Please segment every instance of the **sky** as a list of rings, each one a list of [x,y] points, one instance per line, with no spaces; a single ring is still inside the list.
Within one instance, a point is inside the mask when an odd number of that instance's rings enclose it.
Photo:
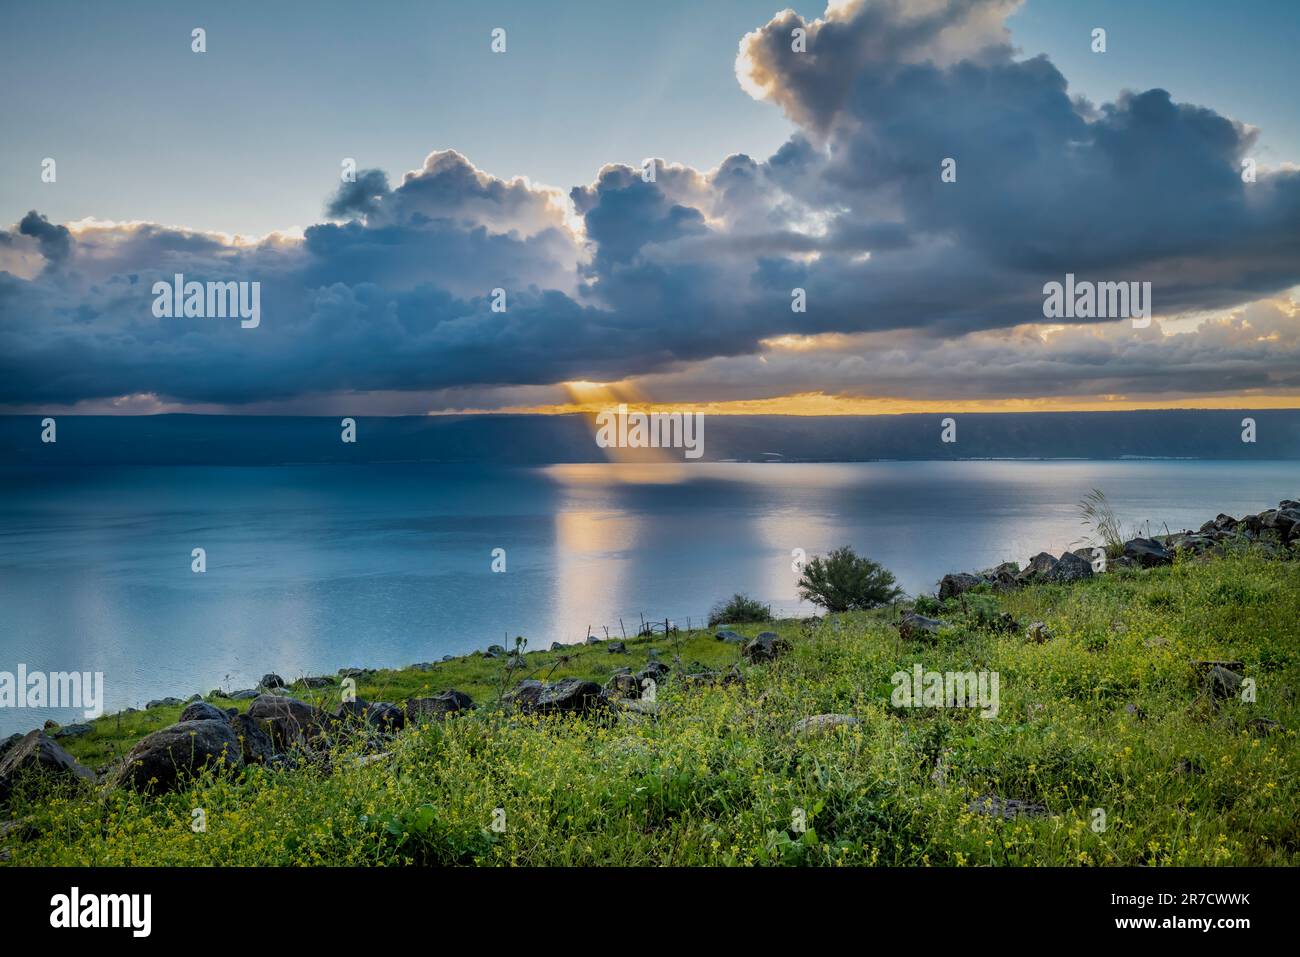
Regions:
[[[0,410],[414,413],[490,409],[561,411],[620,399],[714,411],[831,413],[965,410],[1300,405],[1300,116],[1295,109],[1300,10],[1294,3],[861,0],[831,4],[713,0],[709,3],[51,3],[0,6]],[[1094,280],[1151,282],[1153,322],[1045,319],[1042,286],[1069,273]],[[261,323],[154,315],[153,283],[181,272],[190,280],[260,282]],[[942,159],[956,159],[956,182],[940,181]],[[1241,159],[1257,161],[1257,180],[1242,183]],[[340,182],[343,160],[356,161],[357,183]],[[192,28],[206,30],[206,52],[191,50]],[[805,290],[806,312],[791,310],[792,289]],[[806,50],[790,49],[794,28],[806,30]],[[1096,27],[1106,29],[1106,52],[1091,49]],[[505,52],[490,49],[496,27],[505,29]],[[505,312],[494,311],[492,289],[505,290]],[[54,182],[42,181],[46,157],[57,163]]]

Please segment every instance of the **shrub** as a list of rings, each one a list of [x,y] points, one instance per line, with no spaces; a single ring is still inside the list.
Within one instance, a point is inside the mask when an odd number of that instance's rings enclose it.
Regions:
[[[878,563],[867,558],[857,556],[851,547],[846,546],[834,551],[827,557],[816,556],[806,565],[798,584],[800,597],[833,612],[872,608],[889,602],[903,594],[896,586],[894,575]]]
[[[708,624],[710,628],[723,624],[755,622],[766,622],[772,620],[769,607],[746,595],[737,593],[728,602],[715,606],[710,613]]]

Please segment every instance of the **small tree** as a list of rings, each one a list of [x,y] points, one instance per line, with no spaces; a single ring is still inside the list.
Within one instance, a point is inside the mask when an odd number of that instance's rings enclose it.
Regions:
[[[845,546],[832,552],[826,557],[817,556],[807,563],[798,584],[800,597],[833,612],[872,608],[890,602],[903,594],[896,586],[894,575],[878,563],[867,558],[857,556],[851,547]]]
[[[771,617],[768,607],[746,595],[737,593],[727,602],[714,607],[709,616],[709,628],[724,624],[771,621]]]

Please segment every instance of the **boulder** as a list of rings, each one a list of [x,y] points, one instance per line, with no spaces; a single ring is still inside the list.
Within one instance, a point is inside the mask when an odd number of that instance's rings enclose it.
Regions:
[[[431,662],[418,662],[409,666],[411,671],[412,670],[423,672],[429,672],[436,669],[436,665]]]
[[[1091,578],[1094,572],[1090,561],[1074,553],[1068,551],[1063,553],[1050,570],[1044,574],[1043,580],[1056,583],[1069,583]]]
[[[550,646],[550,652],[564,651],[568,646],[561,642],[557,641],[553,641]]]
[[[731,630],[724,629],[717,632],[715,636],[716,640],[722,641],[728,643],[739,643],[743,644],[745,641],[744,637]]]
[[[1026,567],[1017,575],[1017,580],[1021,582],[1028,582],[1037,580],[1048,574],[1057,563],[1057,559],[1048,553],[1041,552],[1031,558]]]
[[[146,705],[146,710],[157,707],[172,706],[179,706],[187,703],[178,697],[166,697],[164,698],[151,700]]]
[[[482,656],[488,658],[506,657],[507,653],[505,646],[494,644],[489,646]]]
[[[0,803],[8,801],[18,780],[29,775],[60,779],[72,779],[92,782],[96,779],[93,772],[79,763],[42,730],[33,730],[9,744],[0,760]]]
[[[774,632],[763,632],[742,647],[742,656],[753,663],[769,662],[774,660],[781,654],[789,650],[789,644]]]
[[[594,635],[588,635],[585,640],[585,644],[592,645],[600,643],[601,639]]]
[[[294,744],[299,744],[319,736],[329,725],[329,715],[314,706],[290,697],[267,694],[261,694],[254,699],[246,713],[269,734],[277,750],[283,750]]]
[[[615,641],[608,644],[607,651],[612,654],[616,653],[621,654],[626,653],[626,648],[624,642],[620,641]]]
[[[87,724],[74,724],[63,726],[52,733],[52,737],[59,740],[81,736],[90,733],[93,729],[91,725]]]
[[[406,703],[406,711],[408,719],[415,721],[430,719],[441,719],[448,715],[474,708],[474,703],[469,695],[459,691],[452,689],[433,696],[420,698],[409,698]]]
[[[952,573],[944,576],[940,582],[939,593],[938,597],[942,600],[959,596],[985,583],[984,578],[968,573]]]
[[[606,684],[606,692],[612,697],[623,699],[639,699],[641,691],[638,677],[629,673],[615,673]]]
[[[1034,621],[1029,626],[1026,633],[1026,638],[1028,642],[1041,644],[1051,640],[1052,634],[1046,624],[1041,621]]]
[[[1221,700],[1236,697],[1239,693],[1245,678],[1238,672],[1216,664],[1209,671],[1206,677],[1204,688],[1211,698]]]
[[[268,673],[263,675],[259,683],[261,687],[269,690],[284,687],[285,683],[280,675],[273,673]]]
[[[321,676],[309,676],[302,678],[297,682],[307,689],[317,689],[329,687],[333,684],[332,680],[327,677]]]
[[[914,612],[909,612],[902,617],[898,624],[900,638],[904,640],[925,640],[934,638],[943,626],[943,622],[937,619],[927,617]]]
[[[858,718],[849,715],[828,713],[803,718],[793,726],[792,733],[796,735],[807,735],[828,732],[840,727],[853,726],[860,723]]]
[[[650,661],[645,668],[637,674],[637,679],[643,681],[648,680],[652,680],[657,683],[661,682],[671,673],[671,669],[664,663],[657,661]]]
[[[185,722],[199,720],[228,720],[229,716],[226,711],[206,702],[200,701],[188,704],[179,717],[179,722]]]
[[[236,691],[227,696],[229,700],[251,700],[259,697],[259,692],[252,689],[245,689]]]
[[[272,738],[256,720],[243,713],[236,712],[227,717],[240,745],[242,758],[245,764],[269,764],[276,753]]]
[[[564,714],[588,714],[602,706],[600,686],[594,682],[576,678],[566,678],[554,683],[544,683],[536,681],[524,681],[505,696],[505,702],[523,713],[541,715]]]
[[[341,720],[361,723],[380,731],[393,732],[401,730],[405,722],[404,712],[395,704],[384,702],[368,702],[360,699],[342,702],[335,715]]]
[[[1173,554],[1163,545],[1154,539],[1144,538],[1135,538],[1125,543],[1123,553],[1124,557],[1131,559],[1139,566],[1145,568],[1171,564],[1173,560]]]
[[[195,774],[211,762],[236,767],[243,765],[241,745],[229,721],[221,719],[202,719],[174,724],[151,734],[137,742],[118,769],[110,778],[112,784],[142,791],[166,792],[173,790],[186,778]]]

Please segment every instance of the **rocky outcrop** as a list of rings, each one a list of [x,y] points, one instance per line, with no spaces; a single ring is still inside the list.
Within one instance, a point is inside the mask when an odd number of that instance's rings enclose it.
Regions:
[[[0,803],[7,802],[12,794],[14,786],[21,780],[29,776],[57,779],[78,780],[92,782],[96,779],[93,772],[79,763],[42,730],[33,730],[7,746],[0,761]]]

